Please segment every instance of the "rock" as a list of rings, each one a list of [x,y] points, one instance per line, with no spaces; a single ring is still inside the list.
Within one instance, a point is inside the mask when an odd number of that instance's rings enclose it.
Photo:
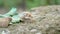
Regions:
[[[0,18],[0,27],[8,27],[8,25],[12,19],[7,17],[5,18]]]
[[[6,28],[6,29],[9,29],[9,30],[11,34],[60,34],[60,10],[59,9],[60,9],[60,6],[43,6],[43,7],[38,7],[33,10],[32,8],[33,12],[31,11],[31,13],[30,12],[22,12],[23,14],[20,13],[20,16],[24,22],[26,22],[26,23],[19,23],[19,24],[14,24],[8,27],[8,28]],[[34,23],[31,22],[32,19],[36,18],[37,21],[36,23],[34,22]],[[3,28],[0,28],[0,32],[4,32],[5,29],[3,30]],[[29,17],[29,15],[26,15],[27,13],[29,14],[30,13],[33,17]],[[31,20],[29,20],[31,18]],[[31,23],[29,23],[30,21]],[[57,11],[56,11],[57,8]],[[35,14],[33,15],[33,14]],[[32,14],[31,13],[32,13]],[[27,18],[28,18],[28,19]],[[27,23],[28,22],[28,23]],[[2,30],[1,29],[2,29]],[[5,32],[6,32],[6,31]]]
[[[40,27],[39,26],[40,30],[40,31],[44,32],[41,34],[60,34],[59,31],[60,33],[60,9],[59,11],[60,7],[60,6],[41,6],[43,7],[39,7],[31,9],[31,10],[35,16],[36,18],[37,16],[36,21],[37,19],[39,23],[38,24]],[[41,17],[44,17],[42,20]],[[42,28],[42,26],[43,26],[43,27]]]

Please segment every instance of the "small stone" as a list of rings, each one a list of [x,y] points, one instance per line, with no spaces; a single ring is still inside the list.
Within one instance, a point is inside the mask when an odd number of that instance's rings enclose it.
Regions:
[[[37,30],[38,29],[33,29],[29,32],[36,32]]]
[[[10,31],[8,30],[3,30],[1,34],[10,34]]]
[[[43,34],[41,32],[37,32],[39,33],[35,33],[38,34]]]
[[[0,18],[0,27],[8,27],[9,24],[12,19],[8,17],[4,18]]]

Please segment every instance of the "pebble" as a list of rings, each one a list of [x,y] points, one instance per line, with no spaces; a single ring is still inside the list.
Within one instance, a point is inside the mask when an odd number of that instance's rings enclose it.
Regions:
[[[8,17],[4,18],[0,18],[0,27],[8,27],[9,24],[12,19]]]
[[[41,32],[37,32],[39,33],[35,33],[38,34],[43,34]]]
[[[8,30],[3,30],[1,34],[10,34],[10,31]]]
[[[33,29],[29,32],[36,32],[37,30],[38,29]]]

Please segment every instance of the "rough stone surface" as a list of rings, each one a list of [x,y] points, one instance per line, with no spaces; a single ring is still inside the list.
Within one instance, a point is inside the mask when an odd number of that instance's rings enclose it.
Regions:
[[[8,28],[0,28],[0,34],[3,32],[5,33],[14,34],[60,34],[60,6],[54,6],[56,5],[52,6],[45,6],[33,8],[30,10],[33,15],[33,16],[36,20],[36,23],[22,23],[10,25]],[[8,31],[8,32],[7,33],[7,31]]]

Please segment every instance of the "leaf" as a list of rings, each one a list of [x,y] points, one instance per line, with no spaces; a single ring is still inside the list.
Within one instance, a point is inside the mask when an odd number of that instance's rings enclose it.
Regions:
[[[17,23],[21,20],[20,19],[19,15],[14,15],[12,18],[12,23]]]
[[[17,14],[17,9],[16,8],[12,8],[9,12],[5,14],[5,16],[9,16],[12,17],[13,15],[17,15],[18,13]]]

